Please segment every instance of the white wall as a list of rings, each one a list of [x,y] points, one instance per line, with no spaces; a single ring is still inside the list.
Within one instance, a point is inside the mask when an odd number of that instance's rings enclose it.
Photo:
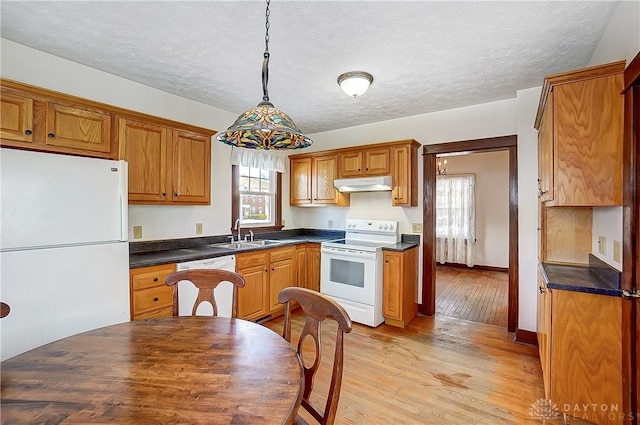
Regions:
[[[5,78],[145,113],[215,130],[225,130],[237,117],[228,112],[158,90],[6,40],[0,38],[1,62],[0,75]],[[231,223],[231,186],[230,147],[217,142],[212,142],[212,185],[211,206],[129,206],[129,235],[132,240],[134,225],[143,225],[143,240],[186,237],[195,236],[195,222],[203,223],[203,235],[228,234]]]
[[[626,59],[628,65],[633,58],[640,52],[640,2],[634,1],[621,1],[612,18],[590,60],[588,65],[596,65]],[[613,207],[605,208],[595,207],[593,211],[592,238],[592,254],[621,271],[623,261],[615,261],[613,255],[613,247],[614,241],[622,241],[623,231],[623,211],[622,207]],[[607,240],[604,255],[599,253],[598,236],[604,236]]]
[[[476,265],[482,265],[508,268],[509,263],[509,151],[499,151],[457,156],[447,157],[447,174],[475,174],[476,178],[475,188],[476,192],[476,239],[474,259]]]

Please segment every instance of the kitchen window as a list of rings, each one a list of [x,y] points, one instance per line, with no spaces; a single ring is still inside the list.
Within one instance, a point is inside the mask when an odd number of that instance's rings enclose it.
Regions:
[[[279,229],[283,227],[281,223],[281,174],[277,172],[260,168],[242,165],[232,165],[233,200],[232,209],[232,227],[238,217],[242,228]]]

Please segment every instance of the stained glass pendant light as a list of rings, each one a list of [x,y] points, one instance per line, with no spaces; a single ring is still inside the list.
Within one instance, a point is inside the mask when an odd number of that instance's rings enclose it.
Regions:
[[[246,111],[239,116],[230,128],[216,136],[220,142],[236,147],[267,150],[281,150],[300,149],[310,146],[313,142],[300,131],[288,115],[278,109],[269,101],[268,88],[268,66],[270,54],[268,50],[269,36],[269,30],[270,0],[266,0],[265,48],[262,72],[263,100],[257,106]]]

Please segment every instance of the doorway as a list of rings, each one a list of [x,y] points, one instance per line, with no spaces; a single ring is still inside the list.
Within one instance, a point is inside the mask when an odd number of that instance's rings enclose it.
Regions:
[[[518,221],[517,198],[517,135],[480,139],[429,145],[423,145],[424,194],[423,207],[423,260],[422,303],[419,307],[420,313],[427,315],[434,315],[436,311],[436,265],[435,248],[436,244],[435,223],[435,202],[437,159],[437,155],[465,152],[473,153],[505,150],[509,152],[509,216],[508,284],[507,330],[514,333],[517,329],[518,313]]]

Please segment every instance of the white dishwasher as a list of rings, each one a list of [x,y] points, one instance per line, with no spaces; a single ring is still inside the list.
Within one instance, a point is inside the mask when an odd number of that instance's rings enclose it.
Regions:
[[[226,256],[180,263],[177,264],[177,271],[200,269],[220,269],[235,272],[235,255]],[[198,291],[196,287],[190,282],[186,281],[178,281],[179,311],[179,316],[189,316],[197,297]],[[222,282],[214,289],[214,294],[218,309],[218,315],[224,317],[231,317],[233,286],[230,282]],[[213,315],[213,309],[210,303],[201,303],[196,312],[197,315],[207,316]]]

